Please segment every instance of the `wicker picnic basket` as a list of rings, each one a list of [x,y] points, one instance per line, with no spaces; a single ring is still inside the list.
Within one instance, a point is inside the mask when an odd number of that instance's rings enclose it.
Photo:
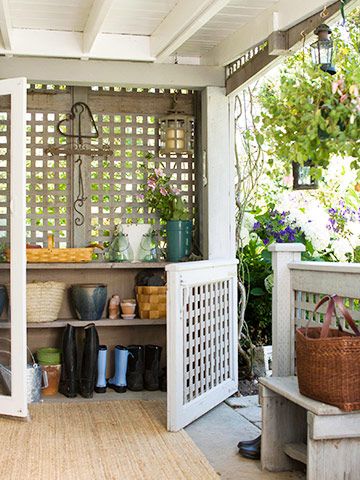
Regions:
[[[316,306],[315,313],[324,302],[329,302],[322,327],[309,327],[296,329],[296,356],[298,380],[300,393],[316,400],[336,406],[345,411],[351,411],[360,409],[360,332],[348,311],[344,306],[342,299],[336,295],[323,297]],[[354,334],[343,331],[339,328],[329,328],[337,305],[344,318],[353,330]]]
[[[26,250],[27,262],[32,263],[72,263],[91,262],[94,249],[93,247],[79,248],[54,248],[54,237],[52,234],[48,236],[48,248],[29,248]],[[10,248],[5,251],[7,261],[10,261]]]
[[[138,302],[139,315],[141,319],[158,319],[166,317],[166,296],[167,286],[137,286],[136,289],[137,302]]]
[[[45,282],[38,282],[28,283],[26,287],[27,303],[26,309],[27,313],[27,322],[32,323],[50,322],[57,320],[66,288],[66,284],[62,282],[50,281]]]

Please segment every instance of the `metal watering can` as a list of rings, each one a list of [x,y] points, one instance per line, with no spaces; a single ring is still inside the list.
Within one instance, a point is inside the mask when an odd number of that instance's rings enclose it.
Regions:
[[[48,387],[48,382],[47,373],[41,369],[41,367],[36,363],[33,354],[28,347],[32,362],[33,363],[27,364],[26,382],[27,396],[27,403],[35,403],[40,401],[41,397],[41,389]],[[5,388],[7,396],[11,394],[11,368],[7,365],[0,363],[0,378]],[[0,354],[2,354],[10,356],[12,354],[7,350],[0,350]],[[7,340],[6,341],[10,342],[10,340],[2,338],[1,341]]]

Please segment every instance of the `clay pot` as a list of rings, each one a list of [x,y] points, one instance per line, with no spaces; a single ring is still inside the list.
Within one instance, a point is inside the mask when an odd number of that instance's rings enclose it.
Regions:
[[[135,313],[136,305],[136,301],[133,299],[124,299],[121,303],[121,310],[124,315],[131,315]]]

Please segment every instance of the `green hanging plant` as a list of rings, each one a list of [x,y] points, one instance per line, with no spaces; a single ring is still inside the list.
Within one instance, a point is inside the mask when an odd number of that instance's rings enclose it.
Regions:
[[[357,35],[353,36],[351,45],[345,44],[338,34],[334,40],[338,60],[336,64],[338,72],[334,77],[321,70],[318,65],[313,65],[307,55],[302,52],[295,55],[286,61],[285,67],[281,72],[278,82],[269,82],[264,85],[259,94],[261,109],[260,121],[262,125],[261,130],[268,148],[268,154],[281,160],[290,172],[292,161],[303,165],[311,159],[313,167],[311,174],[315,179],[321,175],[321,168],[326,168],[332,155],[350,156],[354,158],[352,168],[359,168],[360,94],[360,71],[359,67],[360,57],[359,51],[355,48]]]

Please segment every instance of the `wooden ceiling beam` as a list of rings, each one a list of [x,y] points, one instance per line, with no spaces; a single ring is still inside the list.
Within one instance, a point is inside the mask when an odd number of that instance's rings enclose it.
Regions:
[[[92,49],[96,40],[101,33],[103,25],[115,0],[94,0],[84,29],[83,36],[83,51],[85,55],[89,53]]]
[[[12,48],[12,25],[11,20],[8,0],[0,0],[0,29],[4,47],[7,51],[11,52]]]
[[[152,34],[150,38],[150,47],[151,55],[156,57],[157,61],[162,61],[172,54],[212,18],[228,4],[230,0],[180,0]]]

